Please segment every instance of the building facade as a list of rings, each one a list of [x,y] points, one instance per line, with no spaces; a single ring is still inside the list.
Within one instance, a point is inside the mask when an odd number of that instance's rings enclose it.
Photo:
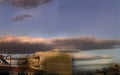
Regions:
[[[42,70],[46,71],[48,75],[72,75],[72,55],[69,53],[54,52],[37,52],[37,53],[31,56],[26,57],[26,60],[25,58],[19,61],[19,66],[22,67],[28,67],[38,70]]]

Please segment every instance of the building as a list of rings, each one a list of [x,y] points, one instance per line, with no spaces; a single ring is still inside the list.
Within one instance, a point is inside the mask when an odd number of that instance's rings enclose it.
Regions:
[[[6,56],[2,55],[0,55],[0,74],[5,75],[46,75],[46,72],[42,70],[38,70],[33,68],[27,67],[15,67],[11,66],[11,62],[9,63],[8,61],[7,63]],[[8,56],[7,55],[7,57],[8,57]]]
[[[72,55],[69,53],[54,52],[37,52],[37,53],[31,56],[29,56],[20,60],[19,61],[19,67],[29,67],[33,69],[39,70],[43,70],[47,72],[47,75],[72,75]]]
[[[46,72],[41,70],[38,70],[27,67],[28,68],[22,67],[12,67],[9,71],[9,75],[46,75]]]

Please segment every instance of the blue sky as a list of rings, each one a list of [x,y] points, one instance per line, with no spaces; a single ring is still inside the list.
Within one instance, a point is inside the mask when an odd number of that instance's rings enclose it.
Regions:
[[[99,0],[101,1],[95,0],[55,0],[54,4],[43,5],[38,7],[34,9],[22,9],[8,6],[4,5],[0,5],[1,14],[0,15],[1,22],[0,23],[1,26],[0,29],[1,34],[0,35],[7,35],[11,34],[16,35],[23,35],[35,37],[42,37],[46,38],[59,37],[78,36],[91,36],[107,38],[118,38],[119,36],[119,27],[120,11],[119,0],[114,0],[116,1],[110,0]],[[22,15],[25,14],[33,15],[33,17],[29,18],[22,22],[15,22],[11,20],[12,17]],[[60,6],[64,6],[64,9],[60,8]],[[3,32],[4,30],[4,34]]]
[[[38,6],[39,7],[27,9],[14,7],[15,6],[1,4],[0,7],[0,36],[12,35],[15,36],[23,36],[39,38],[39,37],[46,38],[51,38],[70,37],[79,37],[83,36],[92,37],[102,38],[115,39],[120,39],[120,32],[119,34],[120,22],[120,0],[54,0],[53,2]],[[114,49],[116,50],[105,50],[81,52],[80,53],[90,54],[97,55],[111,55],[115,57],[117,62],[119,62],[118,60],[119,54],[120,53],[119,49]],[[28,17],[23,20],[17,21],[13,21],[12,18],[13,18],[21,15],[30,15],[33,17]]]

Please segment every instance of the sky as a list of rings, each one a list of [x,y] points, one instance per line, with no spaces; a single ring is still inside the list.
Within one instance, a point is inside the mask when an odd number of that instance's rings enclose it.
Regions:
[[[44,50],[54,49],[54,47],[57,48],[75,48],[80,49],[80,52],[73,53],[76,54],[86,54],[94,56],[103,56],[103,55],[112,57],[114,58],[106,59],[94,60],[80,61],[74,62],[78,65],[82,63],[82,64],[86,62],[88,64],[97,63],[101,61],[101,60],[104,61],[99,64],[106,63],[111,63],[115,62],[120,63],[119,58],[120,48],[116,48],[115,45],[119,46],[120,44],[120,35],[119,31],[120,25],[120,6],[119,4],[120,0],[49,0],[46,3],[47,0],[43,0],[43,2],[43,3],[34,2],[35,0],[33,2],[33,4],[29,4],[29,0],[22,0],[19,2],[20,0],[10,0],[14,2],[9,3],[8,4],[9,0],[0,0],[0,42],[3,40],[5,44],[6,45],[6,41],[7,42],[7,46],[4,48],[9,48],[9,46],[12,42],[12,46],[17,43],[17,50],[20,46],[21,48],[21,43],[25,45],[28,52],[30,48],[28,46],[32,44],[32,49],[39,49],[38,45],[42,46],[40,48]],[[22,53],[20,49],[15,52]],[[0,48],[3,50],[4,46]],[[40,44],[37,43],[39,42]]]

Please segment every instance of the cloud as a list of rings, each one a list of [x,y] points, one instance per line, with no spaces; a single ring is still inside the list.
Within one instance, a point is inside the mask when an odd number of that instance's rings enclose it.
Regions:
[[[74,58],[71,60],[76,61],[87,61],[94,60],[107,59],[112,59],[114,57],[105,55],[100,56],[99,54],[99,56],[95,55],[82,54],[72,54],[72,58]],[[39,51],[37,52],[35,52],[34,55],[41,55],[41,52]]]
[[[52,46],[50,46],[48,41],[46,39],[40,38],[36,38],[22,37],[7,36],[3,36],[5,37],[0,37],[0,51],[6,53],[4,52],[13,53],[29,53],[39,51],[47,51],[52,49]]]
[[[83,64],[73,66],[75,67],[84,67],[97,66],[107,66],[111,65],[111,63],[107,63],[101,64],[103,63],[99,64],[97,63],[95,64]]]
[[[84,61],[93,60],[106,59],[110,59],[114,57],[110,56],[96,56],[83,54],[73,54],[73,60],[76,61]]]
[[[53,48],[55,49],[49,51],[54,51],[54,52],[58,51],[66,53],[65,52],[73,53],[71,52],[80,52],[82,50],[76,49],[61,49],[63,48],[59,49],[61,48],[57,49]]]
[[[16,16],[11,19],[14,21],[22,21],[26,19],[27,18],[32,17],[32,15],[18,15],[20,16]]]
[[[0,49],[1,53],[3,51],[5,52],[6,51],[10,53],[29,53],[39,51],[56,51],[56,49],[59,49],[59,51],[64,52],[75,52],[84,51],[89,50],[87,51],[94,50],[109,49],[113,49],[120,46],[120,40],[106,39],[101,39],[88,37],[76,38],[53,38],[49,39],[41,38],[35,38],[20,36],[22,37],[8,36],[2,36],[4,37],[0,37]],[[103,58],[105,57],[100,57]],[[99,56],[98,58],[100,58]],[[94,57],[93,59],[95,59]]]
[[[120,47],[120,40],[108,39],[100,39],[92,37],[83,37],[79,38],[59,38],[55,39],[52,41],[54,46],[57,48],[73,49],[88,50],[103,49],[113,49],[117,47]]]
[[[75,65],[73,65],[73,70],[76,71],[84,71],[88,70],[91,71],[95,71],[97,69],[102,69],[106,68],[112,64],[112,62],[107,62],[103,63],[103,62],[98,63],[94,62],[96,63],[84,63],[80,64],[82,63]],[[100,60],[99,59],[99,61],[100,61]]]
[[[40,5],[48,3],[52,1],[53,0],[0,0],[0,3],[7,4],[11,5],[15,7],[25,8],[25,9],[38,7]]]

